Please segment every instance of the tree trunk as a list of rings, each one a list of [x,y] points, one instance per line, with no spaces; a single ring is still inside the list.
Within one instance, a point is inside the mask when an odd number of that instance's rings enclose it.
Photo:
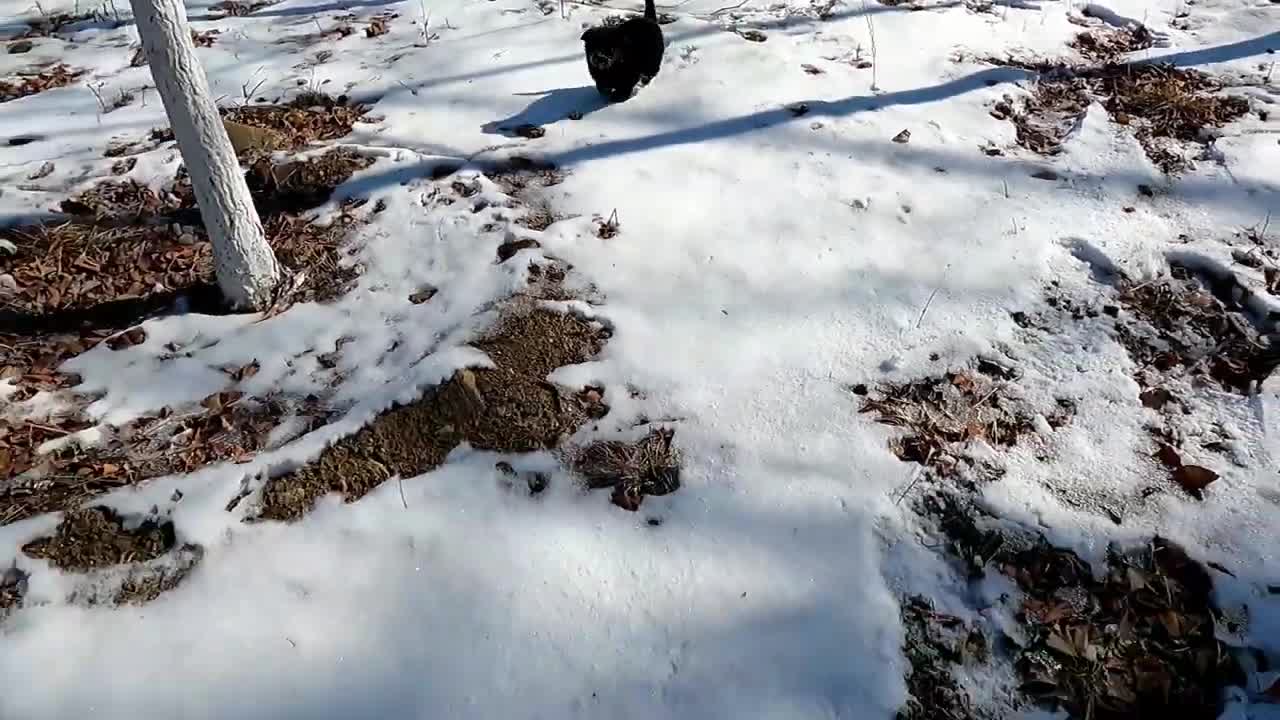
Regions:
[[[209,91],[207,77],[198,61],[181,0],[131,0],[140,40],[190,178],[202,218],[212,243],[217,281],[224,296],[235,310],[262,310],[269,304],[281,278],[281,270],[267,241],[236,156]]]

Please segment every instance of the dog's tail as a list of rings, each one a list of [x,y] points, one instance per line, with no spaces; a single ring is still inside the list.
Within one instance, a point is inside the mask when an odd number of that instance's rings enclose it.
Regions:
[[[654,0],[645,0],[645,5],[644,18],[648,20],[656,23],[658,19]]]

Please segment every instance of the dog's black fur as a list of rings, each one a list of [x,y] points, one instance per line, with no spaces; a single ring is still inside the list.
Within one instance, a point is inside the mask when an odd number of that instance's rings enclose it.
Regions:
[[[622,102],[630,98],[637,84],[646,86],[659,72],[665,48],[663,33],[658,23],[654,0],[645,0],[645,11],[643,17],[634,17],[616,25],[592,27],[580,36],[584,43],[589,72],[599,92],[612,102]]]

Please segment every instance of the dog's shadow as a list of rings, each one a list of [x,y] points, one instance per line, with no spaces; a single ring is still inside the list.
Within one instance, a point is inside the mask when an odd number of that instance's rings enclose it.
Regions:
[[[486,123],[482,127],[483,132],[511,137],[519,136],[518,128],[532,126],[540,128],[567,119],[580,119],[591,113],[606,107],[609,103],[592,85],[572,88],[563,88],[534,93],[520,93],[525,96],[540,96],[536,100],[519,112],[507,118]]]

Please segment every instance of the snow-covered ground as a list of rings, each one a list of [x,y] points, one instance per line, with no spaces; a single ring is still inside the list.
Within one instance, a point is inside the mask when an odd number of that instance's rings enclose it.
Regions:
[[[1040,308],[1049,282],[1065,296],[1100,293],[1086,258],[1104,256],[1139,280],[1166,272],[1172,247],[1230,260],[1223,238],[1275,215],[1271,235],[1280,232],[1280,124],[1252,113],[1223,129],[1209,156],[1175,180],[1161,175],[1132,134],[1094,106],[1051,160],[1014,146],[1014,125],[990,117],[993,102],[1025,93],[1026,73],[957,58],[1028,53],[1064,57],[1085,7],[1073,2],[899,5],[841,2],[822,19],[808,6],[752,2],[717,14],[717,0],[692,0],[661,9],[673,15],[662,74],[628,103],[604,107],[589,82],[578,36],[611,10],[572,3],[545,14],[529,0],[284,1],[243,17],[212,18],[204,3],[187,5],[193,28],[222,32],[200,56],[222,101],[286,98],[309,87],[373,102],[371,114],[343,141],[378,157],[338,191],[387,203],[356,240],[365,270],[356,290],[333,305],[299,305],[272,319],[186,315],[148,322],[148,341],[121,353],[99,347],[72,361],[99,420],[116,423],[218,391],[230,382],[218,367],[260,362],[249,391],[305,393],[328,387],[315,358],[341,345],[339,398],[354,408],[339,421],[246,465],[220,465],[105,497],[124,513],[170,513],[181,541],[204,546],[203,562],[181,586],[144,607],[90,607],[66,601],[77,579],[19,551],[58,524],[52,515],[0,527],[0,567],[15,563],[31,575],[25,606],[0,625],[0,718],[762,718],[891,717],[905,697],[899,596],[918,592],[965,618],[984,609],[899,496],[918,470],[887,450],[892,431],[864,413],[848,386],[932,376],[982,355],[1017,359],[1028,399],[1072,398],[1077,414],[1039,447],[1014,447],[1004,479],[987,487],[986,506],[1098,561],[1109,541],[1140,542],[1159,532],[1236,574],[1214,576],[1222,605],[1248,605],[1251,622],[1241,642],[1280,655],[1280,536],[1276,382],[1253,399],[1219,392],[1205,417],[1226,418],[1237,457],[1200,501],[1172,492],[1114,521],[1090,508],[1150,475],[1145,410],[1124,348],[1084,322],[1050,337],[1025,334],[1009,313]],[[352,505],[330,498],[296,524],[248,523],[225,507],[247,476],[304,459],[478,358],[463,345],[492,318],[482,312],[521,284],[523,263],[494,264],[488,214],[424,202],[434,165],[518,153],[543,157],[569,172],[547,195],[563,219],[540,235],[541,251],[596,286],[612,337],[597,360],[556,373],[566,385],[601,384],[612,409],[599,432],[624,432],[639,415],[675,419],[684,486],[630,514],[578,488],[564,469],[534,502],[501,489],[492,454],[459,450],[436,472],[384,485]],[[0,215],[36,217],[111,170],[103,149],[167,123],[146,67],[131,67],[134,28],[74,25],[25,54],[0,54],[0,76],[54,59],[90,71],[79,83],[0,105],[0,138],[37,137],[0,153]],[[1280,6],[1266,0],[1109,0],[1104,10],[1148,24],[1161,40],[1142,55],[1236,76],[1265,77],[1280,45]],[[170,181],[181,159],[162,149],[141,155],[130,176],[158,188]],[[4,34],[20,33],[23,19],[72,7],[2,0]],[[1239,90],[1262,108],[1280,100],[1278,75]],[[622,232],[600,240],[590,219],[617,211]],[[504,137],[497,127],[543,124],[540,139]],[[365,37],[368,17],[397,12],[386,35]],[[351,12],[356,34],[314,38]],[[98,101],[137,92],[142,100],[104,114]],[[733,16],[768,38],[756,43],[726,29]],[[405,298],[427,284],[440,290],[429,304],[413,305]],[[162,359],[170,342],[191,351],[179,360]],[[1237,718],[1264,710],[1239,703]]]

